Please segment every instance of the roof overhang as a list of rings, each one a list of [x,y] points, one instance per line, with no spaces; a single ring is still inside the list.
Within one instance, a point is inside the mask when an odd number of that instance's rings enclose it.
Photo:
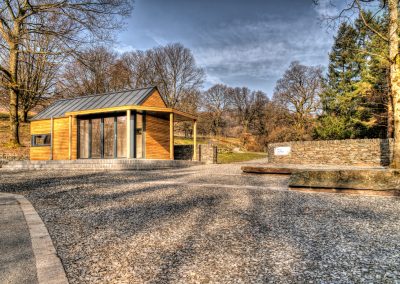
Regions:
[[[155,107],[143,106],[133,105],[131,106],[122,106],[106,108],[76,111],[68,112],[64,115],[69,116],[76,116],[96,114],[107,113],[118,112],[130,110],[143,111],[155,113],[174,113],[174,121],[188,121],[197,120],[197,117],[191,114],[187,113],[171,108],[165,108]]]

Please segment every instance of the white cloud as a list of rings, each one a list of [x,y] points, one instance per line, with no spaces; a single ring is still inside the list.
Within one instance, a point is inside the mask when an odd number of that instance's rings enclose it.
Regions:
[[[135,49],[132,45],[122,44],[117,44],[116,46],[115,44],[113,48],[116,52],[121,53],[133,51],[135,51]]]
[[[322,19],[328,17],[333,17],[338,15],[339,11],[336,2],[335,4],[333,0],[319,0],[318,3],[318,5],[314,5],[314,9],[319,17]]]
[[[325,32],[324,28],[319,25],[318,21],[306,21],[300,18],[287,19],[269,18],[264,21],[244,23],[238,21],[229,25],[222,25],[211,32],[199,33],[198,42],[204,43],[193,48],[197,62],[206,69],[207,73],[210,78],[218,78],[215,82],[231,80],[241,80],[240,85],[245,85],[250,82],[264,82],[264,90],[271,94],[276,81],[294,59],[309,65],[325,65],[328,58],[327,54],[331,45],[332,35]],[[206,80],[211,82],[211,79]]]

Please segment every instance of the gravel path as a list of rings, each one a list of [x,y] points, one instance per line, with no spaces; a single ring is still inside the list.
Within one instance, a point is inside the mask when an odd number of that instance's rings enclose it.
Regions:
[[[286,283],[290,282],[329,283],[400,283],[400,198],[370,197],[316,193],[316,194],[286,191],[288,176],[242,175],[239,164],[200,166],[179,170],[144,172],[67,172],[59,173],[42,171],[7,173],[1,172],[0,191],[15,192],[25,195],[33,204],[45,223],[66,270],[70,283],[251,283]]]

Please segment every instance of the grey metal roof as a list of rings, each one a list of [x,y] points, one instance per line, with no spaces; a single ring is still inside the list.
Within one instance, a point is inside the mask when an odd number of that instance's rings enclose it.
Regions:
[[[68,99],[64,99],[56,101],[48,107],[43,110],[30,120],[38,120],[62,117],[64,117],[67,112],[104,108],[134,105],[140,105],[152,94],[156,87],[149,87],[151,88],[146,88],[131,90],[127,90],[118,92],[87,96]]]

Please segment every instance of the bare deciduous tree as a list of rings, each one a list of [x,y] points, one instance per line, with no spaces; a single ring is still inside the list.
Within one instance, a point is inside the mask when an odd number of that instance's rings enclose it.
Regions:
[[[205,108],[205,110],[208,114],[209,121],[210,127],[210,131],[215,135],[220,136],[222,133],[223,120],[223,116],[224,112],[228,109],[230,102],[230,97],[229,95],[233,90],[225,85],[221,84],[216,84],[209,89],[203,93],[202,101]]]
[[[268,100],[266,94],[260,91],[252,91],[246,87],[236,88],[230,93],[230,98],[232,105],[236,112],[238,117],[238,120],[243,129],[243,132],[246,133],[249,131],[249,127],[252,122],[257,116],[260,113],[264,111],[264,107]]]
[[[124,59],[132,71],[133,81],[135,87],[146,87],[152,85],[157,86],[168,107],[175,107],[179,106],[184,97],[189,94],[194,90],[198,90],[202,84],[204,76],[204,72],[201,68],[197,67],[194,57],[189,49],[178,43],[151,49],[144,52],[131,52],[124,55]]]
[[[299,131],[305,129],[310,118],[314,115],[316,115],[320,108],[320,99],[319,95],[322,93],[323,87],[323,80],[322,69],[319,67],[315,67],[302,65],[298,62],[292,62],[288,70],[284,73],[283,78],[279,79],[276,85],[274,94],[273,101],[286,108],[289,112],[293,114],[293,122],[295,126]]]
[[[21,89],[18,70],[22,52],[29,53],[38,53],[24,44],[33,34],[53,36],[54,42],[58,43],[57,52],[69,53],[77,50],[81,45],[89,43],[93,39],[103,40],[109,37],[113,30],[121,26],[121,17],[129,14],[132,8],[131,1],[127,0],[76,0],[72,1],[64,0],[31,1],[25,0],[9,0],[0,2],[0,45],[2,57],[0,61],[0,71],[4,79],[4,87],[9,94],[11,144],[19,145],[19,135],[18,131],[19,125],[18,113],[19,99]]]
[[[27,122],[28,111],[29,112],[45,99],[50,97],[50,95],[54,90],[56,80],[63,56],[57,53],[53,53],[55,43],[54,42],[52,36],[35,34],[32,34],[24,43],[25,46],[29,46],[30,50],[34,50],[37,52],[21,52],[19,63],[20,65],[18,69],[19,73],[19,102],[22,122]]]
[[[114,91],[118,91],[126,88],[129,84],[129,78],[130,72],[127,76],[125,66],[118,59],[117,54],[101,46],[88,49],[84,52],[81,53],[80,57],[67,64],[63,73],[61,83],[62,88],[61,92],[70,96],[80,96],[98,94]]]

